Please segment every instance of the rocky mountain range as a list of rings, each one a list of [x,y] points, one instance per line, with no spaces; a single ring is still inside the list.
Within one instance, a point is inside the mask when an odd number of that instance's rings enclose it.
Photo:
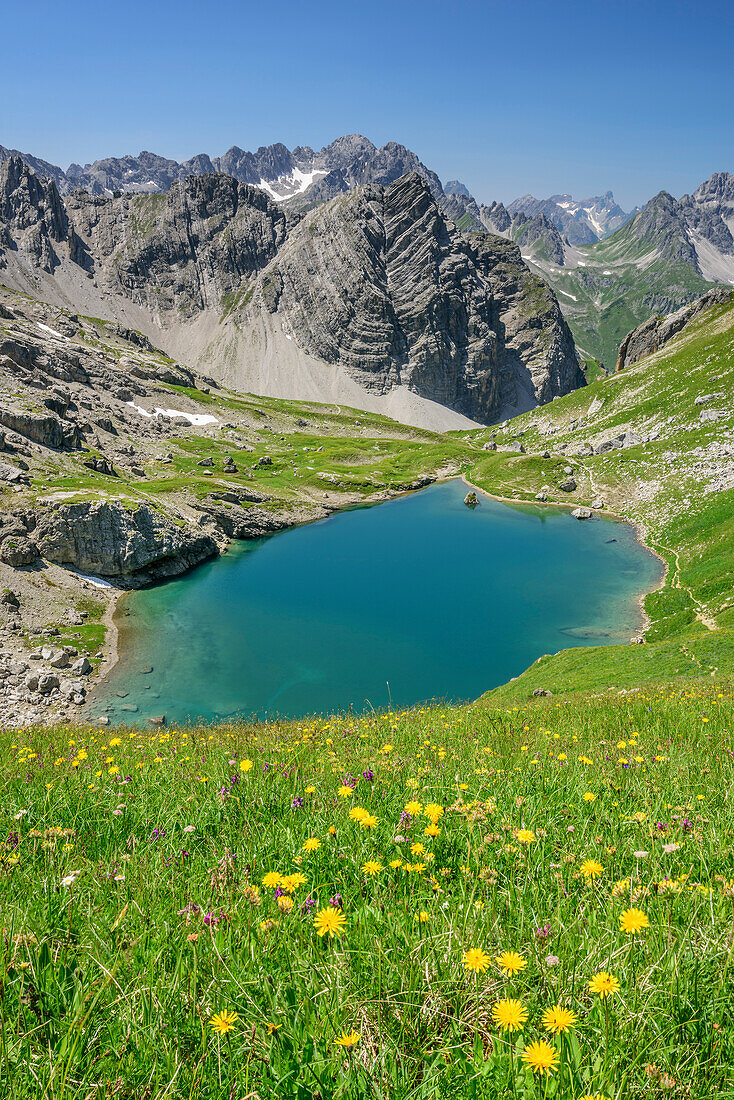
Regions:
[[[583,383],[572,338],[552,290],[528,269],[515,245],[495,236],[468,237],[457,230],[439,209],[430,181],[414,170],[390,184],[362,184],[306,212],[283,208],[262,190],[220,173],[189,176],[165,193],[101,195],[77,190],[62,197],[53,179],[40,177],[15,156],[0,167],[0,281],[39,298],[139,330],[172,355],[242,391],[343,403],[381,411],[415,423],[457,427],[468,420],[486,422],[566,392]]]
[[[182,163],[145,152],[136,157],[109,158],[64,170],[29,154],[16,154],[40,176],[54,180],[59,197],[74,205],[80,188],[97,201],[149,194],[153,200],[198,175],[223,174],[266,195],[283,214],[277,248],[306,213],[366,185],[389,187],[409,171],[422,178],[446,224],[452,223],[463,234],[496,234],[518,244],[522,260],[551,285],[585,358],[613,365],[619,341],[629,329],[656,312],[665,313],[679,308],[717,282],[729,283],[734,276],[732,175],[717,173],[679,201],[663,191],[642,208],[627,215],[614,200],[612,191],[582,201],[565,194],[539,200],[529,194],[509,204],[477,202],[463,183],[455,179],[443,185],[437,175],[406,147],[392,141],[378,149],[367,137],[357,134],[344,136],[318,150],[274,144],[250,153],[235,146],[221,157],[199,154]],[[172,350],[183,355],[221,354],[221,348],[209,347],[201,317],[186,340],[176,338]],[[254,341],[253,355],[292,360],[293,347],[273,351],[283,333],[273,336],[271,324],[263,322]],[[237,294],[239,285],[229,272],[217,275],[212,271],[202,277],[210,282],[205,310],[213,308],[217,295]],[[339,381],[318,379],[315,363],[308,363],[308,396],[341,392]],[[253,371],[248,365],[243,373],[255,387],[274,375],[270,367]],[[233,362],[241,357],[236,342],[227,341],[228,377],[235,381]],[[259,271],[264,257],[236,274],[241,283]],[[472,402],[457,393],[448,398],[464,411]],[[417,383],[418,374],[407,368],[400,375]],[[209,335],[216,345],[223,333],[210,327]],[[317,363],[323,359],[317,347],[307,341]],[[325,361],[331,364],[338,359],[332,348]],[[13,152],[0,146],[0,160]],[[432,392],[449,393],[445,386],[435,386]],[[402,413],[393,398],[393,412]],[[145,330],[145,316],[138,321]]]
[[[609,237],[586,246],[576,246],[546,230],[533,246],[520,244],[524,260],[550,282],[558,295],[582,355],[599,358],[610,370],[616,361],[618,345],[627,332],[652,316],[669,314],[693,301],[717,284],[734,285],[734,175],[721,171],[702,183],[692,194],[676,199],[665,190],[657,194],[636,214]]]
[[[604,195],[578,200],[567,194],[554,195],[547,199],[537,199],[529,194],[515,200],[507,208],[511,215],[521,212],[531,217],[544,214],[572,245],[591,244],[608,236],[634,216],[638,208],[629,213],[623,211],[615,200],[612,191],[607,191]]]
[[[389,184],[410,170],[425,178],[437,199],[443,194],[440,180],[412,151],[394,141],[379,149],[363,135],[353,134],[340,137],[318,151],[306,146],[289,149],[281,143],[261,147],[253,153],[234,146],[221,156],[212,157],[202,152],[181,163],[144,150],[137,156],[110,157],[85,165],[71,164],[66,170],[34,156],[0,146],[0,162],[18,156],[38,174],[53,179],[61,196],[82,188],[93,195],[112,195],[116,192],[162,193],[189,176],[220,173],[264,190],[275,202],[299,199],[298,205],[304,205],[301,197],[308,191],[307,204],[315,205],[364,183]]]

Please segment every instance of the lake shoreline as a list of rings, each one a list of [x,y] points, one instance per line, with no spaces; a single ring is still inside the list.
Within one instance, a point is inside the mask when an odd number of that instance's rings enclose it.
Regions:
[[[621,514],[606,509],[602,511],[589,508],[593,515],[604,516],[616,522],[623,523],[634,530],[636,541],[662,563],[663,571],[659,584],[655,587],[647,590],[636,597],[642,620],[642,629],[637,636],[644,637],[653,622],[644,606],[647,596],[663,589],[666,585],[670,568],[669,563],[648,540],[647,530],[641,522],[632,520]],[[491,493],[472,482],[465,475],[459,475],[461,480],[470,488],[488,498],[504,503],[532,504],[539,507],[552,507],[571,511],[579,505],[557,501],[540,501],[514,497],[510,498]]]
[[[396,502],[401,498],[416,496],[425,488],[432,487],[437,488],[452,482],[457,482],[457,492],[459,485],[465,485],[475,490],[485,498],[506,506],[519,505],[530,509],[537,514],[543,513],[543,504],[551,503],[557,511],[568,513],[573,506],[562,502],[539,502],[534,500],[514,497],[510,498],[497,496],[475,485],[464,476],[452,472],[451,476],[446,476],[434,479],[426,485],[392,494],[386,498],[382,493],[379,500],[368,500],[360,499],[353,502],[343,503],[339,508],[335,508],[329,515],[295,523],[283,528],[282,533],[314,525],[316,519],[328,519],[341,516],[350,511],[371,511],[378,503],[388,503],[392,500]],[[121,619],[126,603],[120,598],[127,593],[123,592],[116,593],[114,598],[110,603],[106,617],[111,629],[108,663],[103,677],[100,678],[90,696],[91,705],[111,707],[110,713],[114,714],[117,706],[121,708],[127,704],[116,704],[113,698],[114,684],[110,685],[110,675],[117,667],[121,660],[134,654],[136,650],[135,639],[130,640],[125,637],[127,631]],[[634,602],[635,612],[646,630],[649,620],[644,611],[644,600],[647,593],[656,589],[646,584],[643,591],[631,592],[627,595],[628,607]],[[607,518],[612,522],[624,522],[626,527],[632,531],[634,541],[649,554],[660,561],[660,556],[653,551],[639,537],[640,532],[639,525],[633,524],[614,513],[606,512],[603,518]],[[160,668],[162,659],[153,645],[151,654],[143,644],[139,647],[142,652],[141,659],[147,665],[156,665]],[[130,691],[131,695],[130,703],[134,702],[139,703],[144,710],[148,709],[136,695],[137,688],[135,684],[129,687],[124,677],[131,675],[129,669],[124,669],[121,674],[120,686]],[[188,622],[199,621],[203,624],[207,624],[208,620],[204,613],[203,608],[200,604],[199,612],[189,617]],[[452,691],[438,676],[436,680],[436,691],[443,697],[447,690]],[[161,703],[161,712],[169,711],[172,705],[169,687],[169,696],[167,702],[165,690],[163,692],[163,699]],[[231,540],[220,557],[226,557],[233,541],[241,542],[243,546],[251,540]],[[494,666],[498,675],[502,676],[506,673],[505,663],[500,661],[500,667]],[[228,713],[227,692],[220,696],[225,713]],[[221,637],[226,625],[214,626],[216,637]],[[623,629],[623,636],[632,636],[632,630],[627,619],[627,627]],[[481,683],[477,688],[477,694],[482,694],[487,689]],[[539,607],[544,602],[540,593],[535,597]],[[164,581],[152,586],[145,587],[166,588]],[[278,706],[272,702],[263,704],[266,709]],[[288,691],[288,677],[284,671],[284,682],[286,686],[284,690]],[[598,534],[592,541],[592,546],[596,546],[599,542]],[[600,644],[624,644],[623,640],[610,643],[608,642]],[[423,683],[419,689],[425,692],[427,684]],[[208,703],[212,710],[216,710],[216,704]],[[632,543],[624,539],[624,543],[628,548]],[[334,706],[338,708],[342,704],[335,700]],[[552,598],[549,602],[549,608],[554,607]],[[567,645],[561,644],[557,648],[566,649]],[[467,695],[462,689],[458,687],[460,694]],[[640,630],[636,623],[633,630]],[[548,644],[548,639],[544,643],[539,640],[539,644]],[[497,686],[505,681],[499,679]],[[318,624],[318,615],[313,621]],[[229,707],[235,705],[230,700]],[[207,712],[207,704],[202,709]],[[190,629],[187,622],[185,630]],[[287,670],[287,661],[283,667]],[[456,496],[453,500],[456,507]],[[664,575],[660,583],[664,583]],[[203,580],[205,585],[210,582]],[[474,686],[476,686],[476,673],[475,677]],[[533,663],[530,659],[528,666]],[[535,574],[539,575],[536,568]],[[610,603],[610,607],[616,606]],[[591,633],[590,638],[595,636]],[[584,622],[580,625],[586,626]]]

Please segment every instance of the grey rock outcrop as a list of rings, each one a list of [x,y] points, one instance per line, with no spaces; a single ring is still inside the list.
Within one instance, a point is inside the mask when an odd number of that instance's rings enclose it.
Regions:
[[[466,238],[444,220],[425,180],[413,172],[385,188],[366,186],[313,212],[296,229],[260,278],[251,309],[263,307],[286,322],[286,328],[306,352],[327,362],[342,364],[364,388],[382,393],[399,384],[476,419],[488,419],[501,408],[500,377],[510,361],[518,361],[532,373],[536,399],[541,402],[583,384],[571,335],[550,289],[526,269],[516,245],[485,234]]]
[[[29,539],[23,535],[9,535],[0,544],[0,560],[6,564],[16,568],[32,564],[38,557],[38,550],[36,545]]]
[[[82,445],[82,439],[77,424],[66,423],[57,415],[51,413],[41,414],[0,408],[0,424],[37,443],[55,450],[79,450]]]
[[[627,334],[620,345],[616,367],[617,373],[639,360],[656,352],[666,343],[681,332],[689,323],[702,313],[713,306],[728,301],[732,294],[731,288],[721,287],[712,290],[695,301],[664,317],[654,316]]]
[[[414,165],[414,155],[400,147],[387,146],[370,156],[372,178],[386,181],[356,187],[305,215],[289,215],[261,189],[221,174],[190,175],[165,194],[125,194],[109,197],[74,190],[62,203],[51,180],[38,192],[32,172],[16,158],[2,168],[10,208],[24,212],[1,225],[0,263],[17,263],[19,224],[42,222],[49,210],[55,211],[47,233],[57,263],[63,264],[65,300],[76,285],[82,303],[91,277],[107,308],[125,316],[131,308],[164,348],[193,345],[208,363],[217,364],[235,384],[241,379],[230,360],[245,357],[244,372],[257,369],[257,341],[273,328],[297,345],[298,354],[338,367],[370,395],[385,395],[398,386],[476,420],[490,420],[513,399],[513,378],[522,375],[530,403],[547,401],[584,383],[571,335],[550,287],[528,271],[516,246],[487,233],[464,235],[441,214],[436,195],[441,183],[420,166],[389,182],[397,170]],[[60,436],[49,446],[79,446],[79,428],[47,409],[48,423],[13,427],[33,438]],[[66,349],[62,338],[41,366],[62,382],[85,374],[83,357]],[[139,365],[131,369],[129,400],[133,397],[135,376],[186,386],[193,381],[184,369],[158,364],[149,371]],[[39,367],[34,348],[7,351],[20,372]],[[45,253],[26,249],[24,262],[31,275],[45,262]],[[197,343],[197,333],[210,331],[215,320],[215,344]],[[115,320],[109,330],[130,338],[131,326]]]
[[[84,503],[76,504],[57,504],[38,514],[34,537],[41,555],[49,561],[70,566],[81,571],[115,579],[124,584],[136,587],[156,579],[173,576],[218,553],[218,543],[210,536],[179,528],[148,506],[126,509],[119,503]]]

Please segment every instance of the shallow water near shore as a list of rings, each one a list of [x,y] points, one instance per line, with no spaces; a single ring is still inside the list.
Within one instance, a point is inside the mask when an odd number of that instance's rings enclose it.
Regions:
[[[632,527],[606,519],[580,522],[563,509],[499,503],[483,496],[473,511],[463,504],[467,486],[457,479],[377,506],[345,510],[325,520],[250,542],[234,544],[227,554],[174,581],[127,596],[118,615],[120,660],[94,696],[94,714],[107,713],[113,722],[146,722],[150,716],[165,715],[167,723],[243,716],[264,719],[406,706],[429,700],[469,700],[519,674],[539,656],[573,646],[624,643],[643,625],[639,596],[657,586],[662,574],[661,562],[637,541]]]

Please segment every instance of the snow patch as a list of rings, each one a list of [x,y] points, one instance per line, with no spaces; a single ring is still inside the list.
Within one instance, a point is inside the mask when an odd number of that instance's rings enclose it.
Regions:
[[[612,275],[613,273],[613,271],[609,270],[605,270],[601,273],[604,275]]]
[[[258,185],[263,190],[276,202],[281,202],[304,192],[316,179],[321,178],[328,173],[324,170],[314,170],[310,172],[303,172],[296,167],[290,174],[281,176],[276,180],[270,182],[261,178]]]
[[[147,418],[155,418],[162,416],[170,418],[179,417],[186,419],[191,425],[200,427],[219,423],[217,418],[209,414],[193,414],[179,410],[156,407],[152,413],[132,401],[130,401],[125,404],[134,409],[141,415]]]
[[[67,337],[50,327],[46,325],[39,322],[36,322],[38,328],[57,337],[62,340],[68,341],[68,337]]]
[[[79,578],[88,582],[98,588],[105,589],[109,589],[115,587],[113,584],[99,577],[82,573],[75,570],[69,569],[68,571]]]
[[[561,293],[575,301],[577,301],[577,297],[559,288],[559,289]]]
[[[586,267],[587,266],[585,262],[579,261],[577,262],[577,266],[584,267]]]

